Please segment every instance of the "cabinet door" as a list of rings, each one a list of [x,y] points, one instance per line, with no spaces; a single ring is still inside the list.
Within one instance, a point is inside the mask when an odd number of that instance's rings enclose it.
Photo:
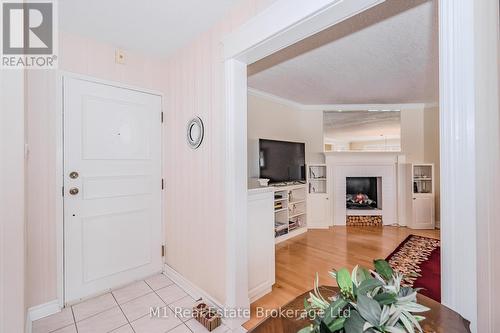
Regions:
[[[434,216],[434,197],[418,197],[413,199],[413,219],[412,223],[410,227],[416,229],[434,229],[435,225]]]
[[[311,194],[308,198],[307,204],[308,210],[308,216],[307,214],[308,221],[307,223],[309,228],[328,228],[331,224],[329,210],[330,201],[327,194]]]
[[[274,192],[254,194],[248,196],[248,225],[247,229],[248,273],[249,296],[252,302],[265,294],[271,291],[272,286],[275,282],[275,251],[274,228]]]

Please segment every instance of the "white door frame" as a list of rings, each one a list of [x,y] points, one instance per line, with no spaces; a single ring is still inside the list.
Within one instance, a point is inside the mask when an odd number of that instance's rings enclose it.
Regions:
[[[476,332],[477,305],[476,266],[477,251],[476,246],[476,226],[475,173],[476,155],[474,118],[476,114],[474,103],[475,96],[473,36],[474,31],[473,8],[474,0],[440,0],[440,106],[441,170],[446,170],[441,177],[441,193],[448,193],[446,203],[441,207],[442,251],[442,302],[472,321],[472,331]],[[225,63],[225,117],[226,217],[226,307],[248,307],[246,249],[247,195],[247,65],[380,3],[386,0],[352,0],[348,1],[326,0],[305,1],[301,0],[278,0],[269,7],[246,23],[223,40]],[[468,247],[462,245],[467,241]],[[235,323],[229,325],[236,327]]]
[[[56,114],[55,118],[56,140],[56,180],[55,184],[56,192],[56,225],[57,279],[57,300],[60,308],[65,307],[64,278],[65,274],[64,265],[64,200],[62,193],[64,182],[64,164],[63,147],[64,142],[63,127],[64,105],[63,100],[64,78],[71,78],[83,80],[95,83],[107,85],[119,88],[127,89],[158,96],[162,99],[162,112],[164,112],[163,103],[164,105],[164,96],[161,92],[134,86],[118,82],[111,81],[71,72],[58,70],[56,80]],[[161,129],[161,164],[162,176],[164,179],[164,160],[165,156],[164,152],[165,124],[164,120]],[[165,245],[164,197],[165,198],[164,190],[161,194],[161,223],[163,239],[162,243]],[[162,257],[162,270],[165,263],[165,257]],[[163,119],[167,119],[164,115]]]

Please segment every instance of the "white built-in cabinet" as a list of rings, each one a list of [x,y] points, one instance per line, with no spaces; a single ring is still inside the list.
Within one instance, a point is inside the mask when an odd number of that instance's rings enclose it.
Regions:
[[[435,201],[434,168],[434,164],[413,164],[411,167],[412,180],[411,187],[411,212],[408,227],[414,229],[435,229]]]
[[[307,204],[307,188],[306,184],[293,184],[295,185],[274,186],[274,227],[275,243],[279,243],[286,240],[294,237],[306,232],[308,227]]]
[[[328,170],[326,164],[311,164],[307,166],[307,189],[308,187],[307,201],[308,229],[323,228],[327,228],[332,225],[331,211],[332,205],[328,192]]]
[[[270,187],[268,188],[262,188],[252,189],[248,191],[247,234],[247,248],[249,297],[251,302],[270,292],[275,281],[275,249],[274,226],[274,189]]]

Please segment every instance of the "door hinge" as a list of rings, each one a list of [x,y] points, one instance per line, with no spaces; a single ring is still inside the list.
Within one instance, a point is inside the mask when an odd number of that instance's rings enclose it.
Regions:
[[[162,178],[161,183],[161,187],[163,191],[164,189],[164,179]]]
[[[161,256],[164,257],[165,255],[165,245],[162,245],[161,248]]]
[[[62,189],[62,193],[61,193],[64,198],[64,186],[62,186],[61,191]]]
[[[162,110],[161,115],[161,123],[165,122],[164,121],[164,113]]]

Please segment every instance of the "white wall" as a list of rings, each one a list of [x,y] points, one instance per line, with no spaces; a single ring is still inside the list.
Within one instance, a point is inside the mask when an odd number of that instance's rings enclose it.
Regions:
[[[24,326],[26,319],[25,290],[25,195],[25,171],[24,148],[25,139],[24,90],[24,70],[0,70],[0,185],[0,333],[24,332]]]
[[[301,142],[305,142],[306,158],[306,163],[324,163],[323,146],[323,115],[322,111],[309,111],[301,110],[295,107],[253,94],[254,93],[248,93],[248,177],[259,177],[258,150],[258,138],[288,141]]]
[[[411,110],[401,110],[401,151],[406,157],[406,161],[410,163],[421,163],[424,159],[424,109],[413,109]]]
[[[440,156],[439,119],[439,107],[431,107],[424,110],[424,155],[423,162],[428,163],[433,163],[435,166],[434,176],[435,186],[435,212],[436,222],[439,223],[440,219]]]

